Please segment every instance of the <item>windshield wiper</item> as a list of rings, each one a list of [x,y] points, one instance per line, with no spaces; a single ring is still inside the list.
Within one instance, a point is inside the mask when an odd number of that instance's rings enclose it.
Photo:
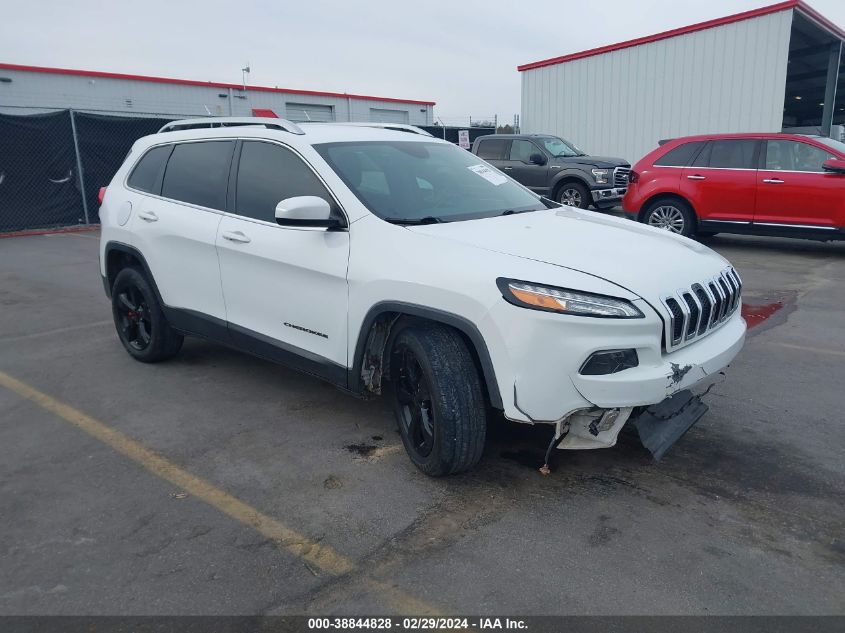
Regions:
[[[506,216],[525,213],[538,211],[543,209],[526,209],[520,210],[512,209],[508,209],[499,214],[502,216]]]
[[[387,222],[399,225],[425,225],[445,222],[441,218],[434,216],[426,216],[418,219],[414,218],[382,218]]]

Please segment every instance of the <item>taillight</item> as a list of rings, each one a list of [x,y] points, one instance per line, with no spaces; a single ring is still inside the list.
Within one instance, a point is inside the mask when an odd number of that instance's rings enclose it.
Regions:
[[[98,202],[100,206],[102,206],[107,187],[102,187],[99,189],[98,198]]]
[[[629,183],[637,183],[639,179],[639,175],[636,171],[632,170],[629,173]]]

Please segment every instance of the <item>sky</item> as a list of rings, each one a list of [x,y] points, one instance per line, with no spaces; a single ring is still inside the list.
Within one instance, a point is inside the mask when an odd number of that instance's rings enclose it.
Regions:
[[[449,125],[498,115],[500,123],[512,121],[520,106],[520,80],[517,65],[630,39],[771,4],[765,0],[543,0],[512,2],[463,0],[414,2],[307,0],[178,1],[146,0],[142,2],[77,0],[45,2],[5,0],[0,17],[0,62],[240,83],[242,67],[251,66],[247,84],[331,91],[436,101],[435,115]],[[845,0],[809,0],[809,5],[845,29]]]

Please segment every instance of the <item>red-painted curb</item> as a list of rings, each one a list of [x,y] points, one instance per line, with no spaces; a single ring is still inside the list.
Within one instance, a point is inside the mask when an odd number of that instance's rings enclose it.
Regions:
[[[0,238],[22,237],[55,234],[69,233],[86,232],[91,232],[99,230],[99,225],[87,225],[85,226],[61,227],[49,229],[38,229],[26,230],[4,233],[0,233]]]

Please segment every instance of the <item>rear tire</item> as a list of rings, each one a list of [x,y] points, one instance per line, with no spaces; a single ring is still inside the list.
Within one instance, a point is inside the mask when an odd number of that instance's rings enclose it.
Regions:
[[[642,222],[651,226],[688,237],[692,237],[695,233],[696,225],[696,217],[690,205],[684,201],[676,198],[661,198],[650,203],[643,213]]]
[[[483,452],[486,433],[486,405],[480,378],[471,353],[462,337],[455,331],[444,326],[423,324],[410,326],[396,333],[391,349],[390,372],[393,407],[404,446],[412,462],[427,475],[436,477],[467,471],[477,464]]]
[[[117,274],[112,289],[112,312],[119,339],[128,353],[138,361],[151,363],[166,360],[178,353],[183,343],[183,336],[171,328],[163,312],[152,287],[142,272],[138,268],[129,267],[123,269]]]
[[[556,201],[562,204],[583,209],[587,209],[591,203],[591,194],[586,186],[578,182],[573,181],[562,184],[559,188],[556,197]]]

